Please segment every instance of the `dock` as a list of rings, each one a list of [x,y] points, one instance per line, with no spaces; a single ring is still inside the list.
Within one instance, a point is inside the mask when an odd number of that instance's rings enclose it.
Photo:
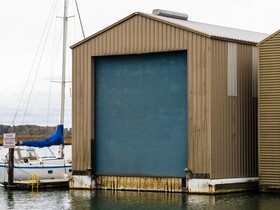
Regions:
[[[67,178],[65,179],[44,179],[36,181],[32,180],[26,180],[14,181],[13,185],[8,185],[8,183],[3,183],[4,187],[8,189],[27,190],[27,189],[34,190],[40,189],[43,188],[69,188],[69,179]]]

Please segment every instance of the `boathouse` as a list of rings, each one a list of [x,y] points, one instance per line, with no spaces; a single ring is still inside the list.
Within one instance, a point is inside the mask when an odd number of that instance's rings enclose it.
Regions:
[[[258,60],[256,44],[268,35],[259,33],[191,21],[186,14],[158,10],[154,10],[152,14],[137,12],[128,16],[72,46],[73,60],[73,133],[72,139],[73,165],[73,176],[70,182],[70,188],[141,190],[200,193],[215,193],[249,189],[258,182],[257,148],[257,64]]]
[[[259,111],[258,115],[259,145],[259,176],[260,180],[259,182],[261,191],[276,191],[280,192],[280,29],[259,43],[259,105],[258,103]]]

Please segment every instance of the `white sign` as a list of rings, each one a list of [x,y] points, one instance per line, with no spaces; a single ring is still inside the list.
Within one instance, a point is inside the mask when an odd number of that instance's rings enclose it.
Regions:
[[[6,133],[5,135],[4,133],[3,143],[3,147],[6,148],[15,148],[15,145],[16,133]]]

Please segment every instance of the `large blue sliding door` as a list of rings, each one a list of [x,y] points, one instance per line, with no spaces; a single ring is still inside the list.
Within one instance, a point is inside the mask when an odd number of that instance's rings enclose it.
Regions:
[[[172,52],[148,54],[99,57],[95,57],[96,87],[96,120],[96,175],[143,176],[178,177],[185,177],[184,169],[187,165],[187,138],[188,134],[187,127],[187,51],[181,51],[179,52]]]

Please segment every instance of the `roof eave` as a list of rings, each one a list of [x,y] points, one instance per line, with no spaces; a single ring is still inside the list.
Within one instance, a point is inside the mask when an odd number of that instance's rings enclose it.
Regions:
[[[179,24],[174,23],[166,20],[160,19],[162,18],[156,18],[158,17],[154,16],[144,13],[139,12],[139,14],[145,17],[161,22],[166,24],[171,25],[178,28],[191,32],[204,36],[210,38],[210,35],[200,31],[196,30],[183,26]]]
[[[231,42],[242,44],[245,44],[255,46],[257,46],[257,42],[249,41],[242,40],[229,38],[224,37],[214,36],[212,35],[210,38],[212,39]]]
[[[280,33],[280,29],[278,30],[265,38],[258,43],[257,46],[259,46],[268,40],[272,37],[279,33]]]
[[[185,27],[178,24],[173,23],[168,21],[163,20],[147,14],[145,13],[139,12],[135,12],[128,16],[103,29],[92,35],[82,40],[71,46],[69,47],[72,49],[73,49],[84,43],[93,38],[118,25],[133,17],[137,15],[141,15],[141,16],[155,20],[170,25],[174,26],[181,29],[185,30],[210,38],[210,35],[202,32]]]
[[[92,35],[86,38],[71,46],[69,47],[72,49],[73,49],[84,43],[93,38],[101,34],[110,29],[123,22],[124,22],[132,17],[137,15],[139,13],[137,12],[133,13],[131,15],[127,16],[124,18],[114,23]]]
[[[107,27],[88,37],[75,44],[69,47],[72,49],[73,49],[86,42],[91,39],[120,24],[137,15],[140,15],[144,17],[170,25],[181,29],[184,30],[198,34],[205,37],[217,40],[228,41],[229,41],[237,43],[246,44],[255,46],[259,43],[255,42],[242,40],[233,39],[224,37],[215,36],[201,32],[202,31],[195,30],[182,25],[178,24],[165,20],[158,18],[155,16],[140,12],[135,12],[118,21]]]

